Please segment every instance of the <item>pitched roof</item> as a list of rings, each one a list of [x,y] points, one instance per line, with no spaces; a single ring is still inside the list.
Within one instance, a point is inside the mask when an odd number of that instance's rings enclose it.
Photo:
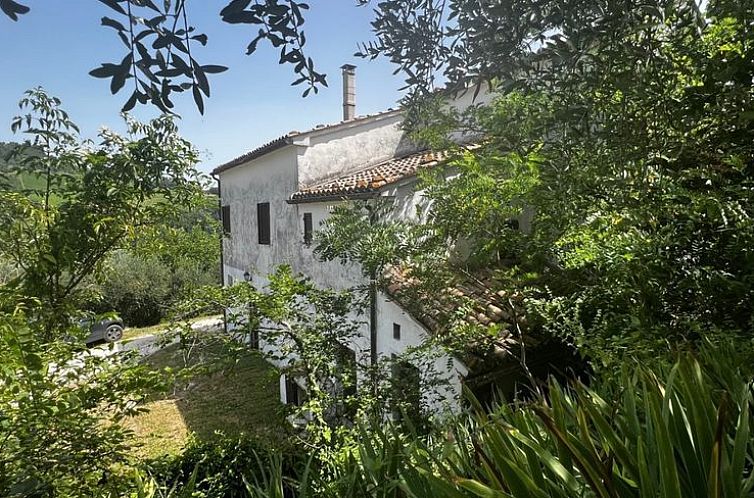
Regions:
[[[400,112],[400,110],[391,108],[385,111],[358,117],[350,120],[346,120],[326,125],[321,124],[304,132],[292,131],[260,146],[217,167],[212,172],[212,174],[218,174],[274,151],[293,144],[294,140],[316,132],[327,131],[341,126],[355,124],[394,113]]]
[[[501,325],[503,329],[511,330],[526,324],[525,312],[523,308],[523,297],[520,292],[507,290],[496,280],[491,271],[480,271],[475,275],[459,273],[453,277],[439,293],[428,293],[421,285],[421,280],[413,275],[413,271],[407,268],[400,269],[392,268],[387,275],[387,291],[389,295],[405,303],[428,329],[439,333],[445,327],[462,325],[463,324],[489,326],[495,324]],[[463,308],[463,314],[458,312]]]
[[[290,202],[310,202],[328,199],[352,198],[356,196],[367,196],[371,194],[377,194],[381,188],[417,174],[420,169],[433,166],[449,158],[449,152],[424,151],[397,158],[394,158],[362,170],[335,178],[328,179],[300,189],[291,196]]]
[[[212,174],[216,174],[221,173],[236,166],[240,165],[286,146],[292,144],[292,138],[298,134],[297,132],[289,132],[289,133],[262,145],[253,150],[215,168],[212,172]]]
[[[474,275],[458,272],[447,280],[443,277],[430,285],[408,268],[393,267],[386,272],[384,289],[389,296],[432,333],[452,343],[457,340],[455,331],[468,327],[496,328],[496,335],[480,334],[472,343],[465,343],[462,361],[471,369],[476,369],[491,359],[507,359],[519,347],[522,338],[527,345],[536,347],[543,339],[537,334],[531,335],[523,296],[519,291],[507,289],[505,284],[497,280],[493,271],[487,270],[478,271]]]

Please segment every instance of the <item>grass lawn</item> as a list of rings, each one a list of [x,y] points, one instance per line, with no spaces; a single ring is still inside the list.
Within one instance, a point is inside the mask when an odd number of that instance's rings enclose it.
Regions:
[[[246,433],[270,440],[278,440],[283,437],[286,424],[279,399],[279,381],[274,369],[260,356],[253,354],[243,358],[231,371],[193,377],[187,385],[183,382],[177,385],[174,394],[154,400],[147,405],[148,411],[128,421],[126,425],[133,430],[141,447],[139,451],[141,457],[155,457],[166,454],[176,454],[182,449],[191,436],[204,440],[216,437],[218,431],[230,436]],[[174,345],[156,353],[149,358],[149,363],[157,367],[179,367],[180,361],[178,346]]]
[[[167,330],[170,324],[167,322],[163,322],[156,325],[144,327],[135,327],[137,328],[127,327],[124,331],[123,340],[128,340],[140,337],[158,334]],[[188,321],[193,324],[199,321],[214,318],[220,319],[223,315],[216,315],[214,316],[199,316]]]

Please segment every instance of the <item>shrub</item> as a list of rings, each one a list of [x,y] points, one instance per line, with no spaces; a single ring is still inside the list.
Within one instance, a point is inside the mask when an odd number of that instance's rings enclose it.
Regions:
[[[215,271],[208,269],[206,265],[200,265],[188,260],[176,267],[172,267],[156,256],[119,251],[112,257],[99,285],[99,299],[89,307],[94,311],[100,313],[116,311],[128,325],[137,327],[155,325],[165,318],[170,309],[187,290],[195,287],[214,284],[216,279]]]
[[[307,460],[295,451],[286,455],[259,447],[252,442],[231,440],[197,444],[169,464],[160,475],[165,488],[179,490],[195,485],[205,496],[296,497],[460,497],[525,498],[536,497],[662,498],[751,497],[754,490],[754,440],[749,436],[754,418],[751,373],[737,368],[736,354],[719,350],[701,353],[700,357],[685,356],[668,368],[630,365],[619,374],[591,388],[581,384],[566,387],[552,380],[546,394],[525,405],[502,405],[490,413],[480,410],[463,416],[444,427],[437,427],[427,436],[420,436],[383,420],[363,425],[351,444],[336,451],[338,456],[326,462],[312,457]],[[285,490],[295,489],[295,494],[285,495]]]
[[[401,487],[412,496],[455,497],[467,496],[534,497],[561,497],[586,496],[623,498],[644,497],[749,497],[754,487],[752,468],[754,445],[750,433],[753,420],[751,377],[734,368],[733,354],[714,352],[700,360],[689,356],[683,357],[671,368],[655,371],[639,366],[628,366],[617,379],[594,390],[579,383],[568,389],[552,381],[547,396],[530,405],[518,408],[504,405],[492,414],[481,413],[456,426],[450,433],[451,437],[437,444],[419,441],[406,453],[404,461],[411,462],[401,473]],[[371,460],[360,464],[365,471],[377,467]]]
[[[124,251],[115,254],[111,259],[110,264],[100,285],[101,300],[97,307],[99,312],[116,311],[129,326],[144,326],[156,324],[165,316],[166,309],[172,292],[171,281],[172,277],[166,266],[154,258],[138,257]]]
[[[61,341],[40,343],[34,330],[29,328],[30,319],[18,312],[14,315],[0,313],[0,356],[2,363],[0,370],[0,497],[61,497],[122,496],[121,491],[130,483],[120,478],[131,463],[132,449],[128,431],[119,423],[123,418],[138,413],[144,400],[163,385],[160,373],[144,368],[133,355],[123,354],[108,357],[87,353],[78,344]],[[59,331],[61,337],[71,331]],[[0,295],[0,309],[4,303]]]
[[[166,489],[173,489],[177,496],[190,491],[192,497],[231,498],[249,497],[253,486],[269,485],[274,479],[280,486],[285,475],[285,482],[291,482],[304,457],[292,447],[288,447],[283,450],[271,450],[256,440],[245,436],[235,437],[222,437],[209,441],[192,440],[182,454],[151,463],[152,471],[157,483]]]

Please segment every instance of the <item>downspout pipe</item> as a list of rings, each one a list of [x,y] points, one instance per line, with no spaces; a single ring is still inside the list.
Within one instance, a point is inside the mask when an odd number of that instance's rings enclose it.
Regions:
[[[221,286],[225,286],[224,261],[224,232],[221,230],[219,241],[221,251],[220,252],[220,268],[219,268],[221,280]],[[220,177],[215,172],[211,172],[210,175],[217,183],[218,195],[218,209],[219,217],[222,218],[222,189]],[[226,335],[228,331],[227,324],[227,310],[223,310],[223,327]]]
[[[370,311],[370,356],[372,371],[372,383],[375,396],[378,390],[377,383],[377,366],[378,362],[377,345],[377,337],[378,333],[377,322],[377,269],[371,268],[369,278],[370,278],[369,287]],[[369,220],[372,227],[376,222],[376,218],[374,210],[370,206]]]

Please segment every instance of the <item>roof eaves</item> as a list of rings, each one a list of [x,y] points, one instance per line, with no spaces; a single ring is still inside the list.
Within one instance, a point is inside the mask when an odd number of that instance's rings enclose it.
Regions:
[[[297,204],[338,201],[361,200],[372,199],[380,196],[379,189],[370,189],[356,192],[322,193],[300,194],[295,194],[290,198],[285,201],[289,204]]]
[[[230,161],[215,168],[212,172],[213,175],[218,174],[272,152],[293,144],[293,138],[299,136],[296,134],[286,134]]]
[[[321,125],[303,132],[291,132],[278,138],[215,168],[212,172],[213,175],[218,174],[267,154],[288,145],[293,145],[295,140],[324,132],[328,132],[338,128],[362,123],[371,119],[383,118],[393,114],[402,113],[401,109],[391,109],[387,110],[354,118],[354,119],[342,121],[328,125]]]

